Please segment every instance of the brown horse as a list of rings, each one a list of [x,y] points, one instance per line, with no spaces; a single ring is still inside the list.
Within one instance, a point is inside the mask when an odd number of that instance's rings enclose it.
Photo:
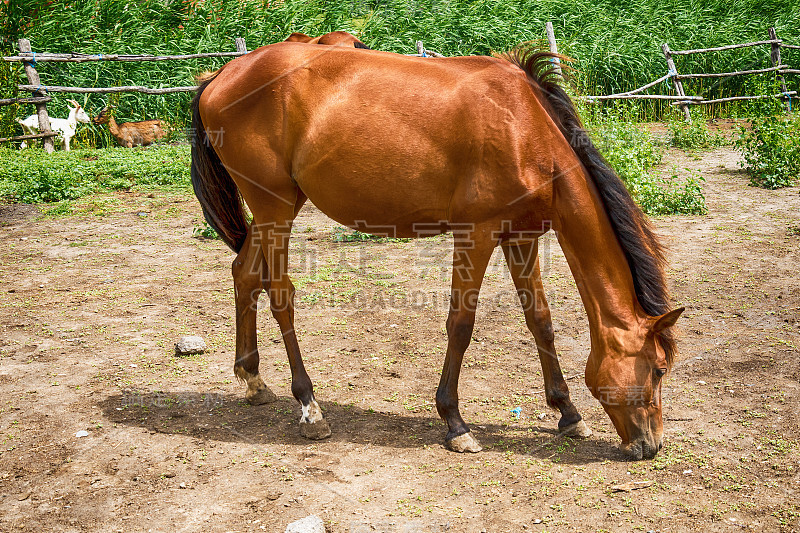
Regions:
[[[292,222],[307,198],[337,222],[363,231],[378,228],[401,238],[453,231],[454,257],[446,357],[436,397],[437,412],[448,423],[447,446],[455,451],[479,451],[480,447],[459,413],[457,388],[462,358],[471,338],[479,289],[493,249],[501,244],[543,362],[548,402],[562,410],[559,426],[564,433],[589,433],[571,402],[556,359],[549,311],[542,292],[536,248],[538,236],[552,226],[565,253],[589,317],[592,344],[585,372],[586,384],[605,409],[621,437],[624,451],[633,458],[653,457],[662,446],[661,382],[676,352],[671,329],[683,309],[669,311],[662,250],[647,221],[615,173],[606,164],[582,128],[574,107],[550,70],[552,55],[521,48],[501,58],[475,57],[423,59],[344,47],[321,46],[302,42],[286,42],[264,47],[233,61],[201,84],[193,104],[195,138],[191,179],[207,219],[232,249],[239,253],[233,265],[237,315],[236,375],[248,383],[247,399],[257,404],[274,398],[259,376],[255,332],[255,302],[262,289],[268,290],[272,312],[281,329],[292,372],[292,393],[301,405],[301,434],[320,439],[330,434],[303,365],[294,328],[294,288],[288,274],[288,243]],[[247,225],[242,198],[253,214],[253,226]]]

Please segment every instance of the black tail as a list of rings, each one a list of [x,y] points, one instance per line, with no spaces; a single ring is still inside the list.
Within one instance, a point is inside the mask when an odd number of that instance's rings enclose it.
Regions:
[[[249,226],[242,199],[236,185],[214,149],[214,139],[208,137],[199,112],[199,103],[201,95],[209,83],[215,79],[216,74],[201,83],[192,102],[192,154],[191,179],[195,194],[201,204],[206,221],[232,250],[238,253],[244,244]]]
[[[670,311],[670,300],[664,273],[665,262],[664,251],[653,231],[648,219],[633,200],[625,185],[594,145],[585,129],[570,98],[560,85],[561,77],[555,72],[553,60],[560,56],[523,45],[503,57],[523,69],[540,90],[545,100],[545,108],[588,171],[597,188],[614,231],[626,257],[632,276],[637,298],[644,312],[651,316],[659,316]],[[660,332],[659,337],[670,365],[676,348],[672,330],[668,329]]]

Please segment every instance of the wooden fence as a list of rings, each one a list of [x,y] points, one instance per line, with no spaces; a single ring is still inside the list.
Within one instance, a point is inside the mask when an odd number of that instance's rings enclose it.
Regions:
[[[53,139],[57,134],[51,130],[46,104],[52,100],[48,93],[76,93],[80,94],[133,92],[148,94],[165,94],[181,92],[192,92],[197,90],[198,86],[187,86],[156,88],[140,86],[125,86],[92,88],[42,85],[35,65],[39,62],[81,63],[85,62],[102,61],[136,62],[149,61],[165,61],[225,57],[233,58],[244,55],[248,52],[244,38],[235,38],[236,51],[160,56],[144,55],[61,53],[33,53],[29,40],[21,38],[18,42],[20,53],[14,56],[6,56],[1,59],[7,62],[23,62],[29,84],[18,85],[18,89],[31,92],[34,96],[20,98],[0,99],[0,106],[23,103],[36,105],[40,133],[32,135],[25,135],[7,138],[0,138],[0,142],[17,141],[42,138],[45,150],[49,153],[54,150]],[[440,54],[424,48],[422,41],[416,41],[417,54],[408,54],[426,57],[445,57]]]
[[[779,39],[774,28],[770,27],[768,40],[709,48],[673,51],[665,42],[661,48],[668,70],[665,75],[639,88],[621,93],[601,96],[581,96],[590,104],[606,100],[639,99],[671,100],[672,104],[680,106],[687,121],[691,119],[689,109],[690,105],[712,104],[725,102],[774,98],[782,98],[788,110],[791,111],[791,97],[796,95],[797,91],[789,91],[786,85],[784,74],[800,74],[800,70],[791,68],[781,62],[780,48],[800,49],[800,46],[788,44]],[[731,50],[768,44],[771,48],[771,67],[766,68],[717,73],[680,74],[672,57]],[[707,99],[702,96],[691,96],[686,94],[682,81],[689,79],[720,78],[767,73],[775,72],[783,90],[778,94],[773,94],[746,96],[737,96],[713,99]],[[646,90],[671,79],[676,95],[642,94]]]
[[[54,150],[53,139],[57,134],[51,130],[46,104],[52,99],[47,93],[108,93],[135,92],[147,94],[164,94],[195,91],[197,86],[154,88],[139,86],[128,86],[89,88],[42,85],[40,78],[35,66],[38,62],[60,62],[79,63],[97,61],[119,61],[126,62],[186,60],[190,59],[224,57],[237,57],[248,53],[244,38],[235,38],[236,51],[162,56],[142,55],[59,53],[33,53],[28,39],[18,40],[20,55],[1,57],[4,62],[23,62],[28,84],[18,85],[19,90],[32,92],[33,97],[4,99],[0,100],[0,106],[22,103],[34,104],[36,106],[40,133],[33,135],[25,135],[7,138],[0,138],[1,142],[43,138],[44,149],[49,153]]]
[[[639,88],[621,93],[601,96],[582,96],[589,104],[607,100],[640,99],[668,100],[681,107],[687,120],[690,120],[689,106],[733,101],[769,98],[782,98],[786,104],[787,109],[791,111],[791,97],[796,95],[797,91],[788,91],[784,74],[800,74],[800,69],[793,69],[781,63],[780,48],[800,49],[800,46],[784,43],[778,38],[774,28],[769,28],[769,40],[701,49],[672,51],[666,43],[661,46],[668,70],[665,75]],[[23,62],[28,84],[18,85],[19,90],[32,92],[32,97],[0,99],[0,106],[22,103],[36,105],[40,133],[7,138],[0,138],[0,142],[42,138],[45,150],[53,152],[53,137],[58,134],[52,131],[46,105],[52,100],[48,93],[107,93],[134,92],[148,94],[163,94],[195,91],[197,86],[155,88],[140,86],[129,86],[90,88],[43,85],[35,66],[38,62],[60,62],[79,63],[97,61],[165,61],[223,57],[237,57],[247,53],[246,43],[243,38],[235,38],[236,51],[161,56],[147,55],[61,53],[34,53],[28,39],[18,40],[20,54],[1,58],[5,62]],[[762,45],[770,45],[772,67],[767,68],[717,73],[680,74],[672,57],[703,53],[729,50]],[[782,86],[782,93],[774,95],[739,96],[713,99],[685,94],[682,79],[719,78],[775,72]],[[642,94],[648,89],[671,79],[676,95]],[[552,23],[547,22],[546,32],[551,52],[558,53]],[[417,55],[438,57],[442,55],[424,49],[421,41],[416,41]],[[560,73],[560,66],[556,59],[556,68]]]

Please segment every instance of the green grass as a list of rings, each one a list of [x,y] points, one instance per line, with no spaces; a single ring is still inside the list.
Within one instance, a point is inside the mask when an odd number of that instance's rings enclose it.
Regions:
[[[53,202],[76,199],[96,192],[119,190],[138,190],[159,187],[189,189],[190,150],[188,146],[157,146],[146,150],[117,148],[63,151],[46,154],[42,149],[15,150],[0,147],[0,197],[8,201],[27,203]]]
[[[754,119],[750,128],[741,128],[737,139],[734,144],[743,157],[741,165],[749,172],[751,185],[769,189],[775,189],[793,185],[800,177],[800,113],[785,117],[770,116]]]
[[[683,119],[677,120],[672,119],[669,123],[669,141],[672,147],[691,150],[709,149],[726,144],[727,141],[723,134],[712,134],[709,130],[705,120],[693,118],[691,122],[687,122]]]
[[[648,215],[685,214],[705,214],[707,210],[701,187],[702,177],[695,175],[683,180],[674,171],[670,178],[664,179],[657,176],[652,169],[661,161],[663,148],[657,144],[649,133],[614,113],[589,113],[587,117],[587,124],[595,143],[610,165],[615,169],[635,200]]]
[[[406,238],[401,238],[389,237],[385,235],[376,235],[365,233],[342,226],[335,228],[332,238],[333,242],[363,242],[367,241],[378,242],[408,242],[412,239]]]
[[[266,2],[259,0],[140,1],[116,0],[19,0],[0,4],[0,52],[12,53],[20,36],[30,38],[34,51],[101,53],[183,53],[234,50],[233,37],[244,36],[250,49],[285,39],[293,30],[315,35],[338,29],[351,31],[374,48],[401,53],[413,53],[415,40],[422,39],[428,48],[449,55],[482,54],[506,50],[523,41],[544,39],[545,22],[553,22],[560,50],[576,59],[578,90],[584,94],[606,94],[632,89],[663,75],[667,70],[659,46],[667,41],[673,49],[712,46],[767,38],[767,28],[774,24],[781,39],[800,45],[800,4],[787,0],[738,0],[726,3],[713,0],[632,0],[623,4],[613,0],[354,0],[335,2],[328,0]],[[132,84],[159,87],[193,84],[193,74],[223,65],[224,58],[173,62],[123,63],[38,63],[43,83],[94,87]],[[190,94],[156,95],[124,94],[115,96],[95,95],[78,98],[93,115],[109,101],[118,104],[117,120],[165,119],[181,130],[187,126]],[[724,71],[770,66],[767,47],[676,58],[680,72]],[[743,94],[770,84],[773,76],[685,82],[688,93],[715,97]],[[0,64],[0,94],[14,97],[16,84],[24,79],[21,64]],[[0,108],[0,135],[17,130],[12,117],[32,114],[32,105]],[[93,145],[111,143],[104,131],[84,127],[75,142]],[[633,105],[640,119],[660,117],[669,104],[651,103]],[[65,95],[57,95],[49,107],[53,116],[67,116]],[[783,61],[795,67],[800,66],[800,50],[783,50]],[[717,115],[743,106],[712,106],[707,112]],[[798,89],[797,77],[789,77],[790,89]]]
[[[0,198],[13,202],[34,203],[68,201],[103,191],[142,189],[158,187],[189,189],[190,149],[188,145],[157,145],[146,149],[109,148],[93,150],[83,149],[45,154],[41,149],[19,150],[0,148]],[[588,126],[599,149],[623,180],[637,203],[649,214],[704,214],[706,209],[701,187],[702,178],[698,176],[682,179],[675,173],[668,179],[658,178],[652,169],[661,161],[663,147],[654,142],[650,134],[618,114],[592,110],[586,112]],[[370,240],[394,242],[403,240],[377,237],[340,227],[333,236],[333,241],[350,242]],[[195,236],[215,238],[215,232],[209,226],[195,227]],[[70,213],[67,205],[61,205],[54,212]]]

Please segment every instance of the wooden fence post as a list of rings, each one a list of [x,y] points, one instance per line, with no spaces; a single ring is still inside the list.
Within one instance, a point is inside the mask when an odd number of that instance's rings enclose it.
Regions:
[[[685,96],[684,90],[681,82],[677,77],[677,70],[671,55],[670,49],[667,43],[663,43],[662,46],[662,51],[665,57],[669,71],[672,75],[674,85],[676,93],[680,96]],[[679,105],[684,113],[687,122],[691,121],[691,118],[688,105],[684,103]]]
[[[235,38],[235,43],[237,52],[241,52],[246,53],[248,52],[245,41],[245,39],[240,37],[236,37],[238,38]]]
[[[40,133],[51,133],[49,117],[47,111],[46,102],[35,103],[37,111],[39,130]],[[35,63],[24,61],[23,63],[27,78],[30,85],[40,86],[40,77],[34,66]],[[31,45],[29,40],[23,38],[18,40],[18,45],[21,52],[26,52],[30,53],[32,50]],[[54,149],[53,137],[44,137],[43,142],[44,149],[48,153],[52,153]],[[45,96],[44,92],[39,90],[34,90],[32,96],[37,97]]]
[[[551,53],[558,54],[557,43],[555,37],[552,22],[547,21],[546,26],[546,30],[549,47]],[[560,64],[560,60],[558,58],[554,58],[554,69],[559,76],[561,76],[562,72]]]
[[[778,67],[781,63],[781,59],[780,44],[776,43],[771,43],[771,59],[773,67]],[[781,84],[781,89],[783,93],[788,93],[788,89],[785,80],[785,78],[782,73],[778,73],[778,77]],[[790,96],[783,95],[782,99],[788,112],[792,111],[791,110]],[[775,28],[770,26],[769,33],[770,40],[778,40]]]

